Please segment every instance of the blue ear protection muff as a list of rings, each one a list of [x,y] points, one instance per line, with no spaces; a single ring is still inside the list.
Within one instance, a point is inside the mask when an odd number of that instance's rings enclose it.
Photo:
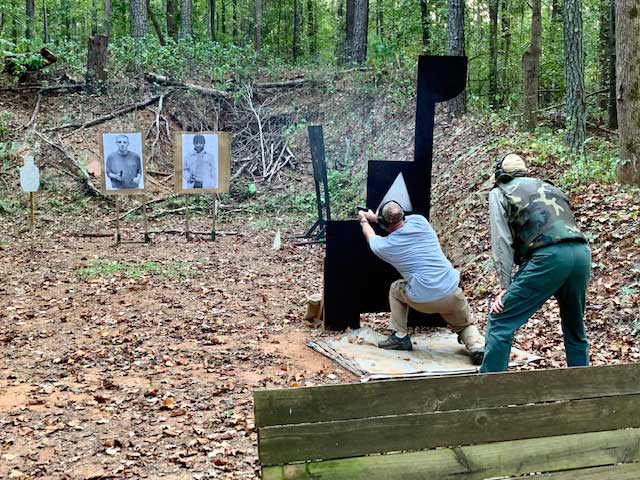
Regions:
[[[382,204],[379,208],[377,214],[377,223],[386,231],[389,226],[389,225],[386,221],[383,216],[383,211],[386,206],[391,203],[395,203],[396,204],[402,209],[403,213],[402,221],[406,220],[405,219],[404,209],[402,207],[398,202],[394,200],[390,200]]]

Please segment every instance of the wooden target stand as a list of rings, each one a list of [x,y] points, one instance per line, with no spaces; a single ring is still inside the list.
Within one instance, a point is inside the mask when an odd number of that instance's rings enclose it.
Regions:
[[[115,244],[136,243],[151,243],[151,234],[171,234],[184,235],[188,243],[196,235],[209,236],[208,241],[215,241],[217,237],[216,227],[220,201],[219,194],[215,194],[210,210],[212,219],[210,232],[200,232],[191,230],[190,209],[189,195],[184,193],[185,225],[184,230],[164,230],[150,231],[148,217],[147,204],[146,197],[142,202],[141,206],[144,232],[143,233],[143,241],[129,240],[123,240],[120,225],[120,216],[121,218],[120,206],[116,195],[114,199],[116,213],[115,226],[116,230],[115,237]]]

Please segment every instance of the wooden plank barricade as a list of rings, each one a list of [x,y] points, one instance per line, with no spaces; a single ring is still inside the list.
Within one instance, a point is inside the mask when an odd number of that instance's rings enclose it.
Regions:
[[[254,391],[259,456],[264,480],[329,479],[454,479],[475,480],[531,474],[534,479],[640,479],[640,365],[634,364],[402,380],[288,389]]]

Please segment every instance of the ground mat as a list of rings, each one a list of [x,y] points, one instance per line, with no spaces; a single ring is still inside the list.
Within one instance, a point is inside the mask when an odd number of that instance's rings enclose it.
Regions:
[[[378,349],[377,342],[386,338],[384,334],[375,331],[367,326],[356,330],[310,342],[308,346],[328,357],[355,374],[360,376],[362,381],[393,378],[446,375],[472,373],[477,371],[478,367],[474,366],[463,345],[458,343],[456,334],[448,331],[437,331],[412,335],[413,351],[398,351]],[[541,357],[513,348],[511,353],[510,366],[521,366],[541,359]]]

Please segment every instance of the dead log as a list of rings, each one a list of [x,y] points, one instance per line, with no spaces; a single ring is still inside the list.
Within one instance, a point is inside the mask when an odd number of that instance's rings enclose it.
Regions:
[[[153,73],[145,73],[145,78],[147,81],[163,85],[173,86],[199,92],[204,95],[222,98],[228,100],[232,98],[230,94],[226,92],[198,85],[180,82],[178,81],[172,80],[165,76]]]
[[[32,52],[20,54],[10,54],[5,56],[4,61],[4,66],[3,71],[17,77],[21,82],[25,79],[27,73],[40,70],[54,63],[58,60],[58,57],[46,48],[42,48],[39,52],[35,53]]]

